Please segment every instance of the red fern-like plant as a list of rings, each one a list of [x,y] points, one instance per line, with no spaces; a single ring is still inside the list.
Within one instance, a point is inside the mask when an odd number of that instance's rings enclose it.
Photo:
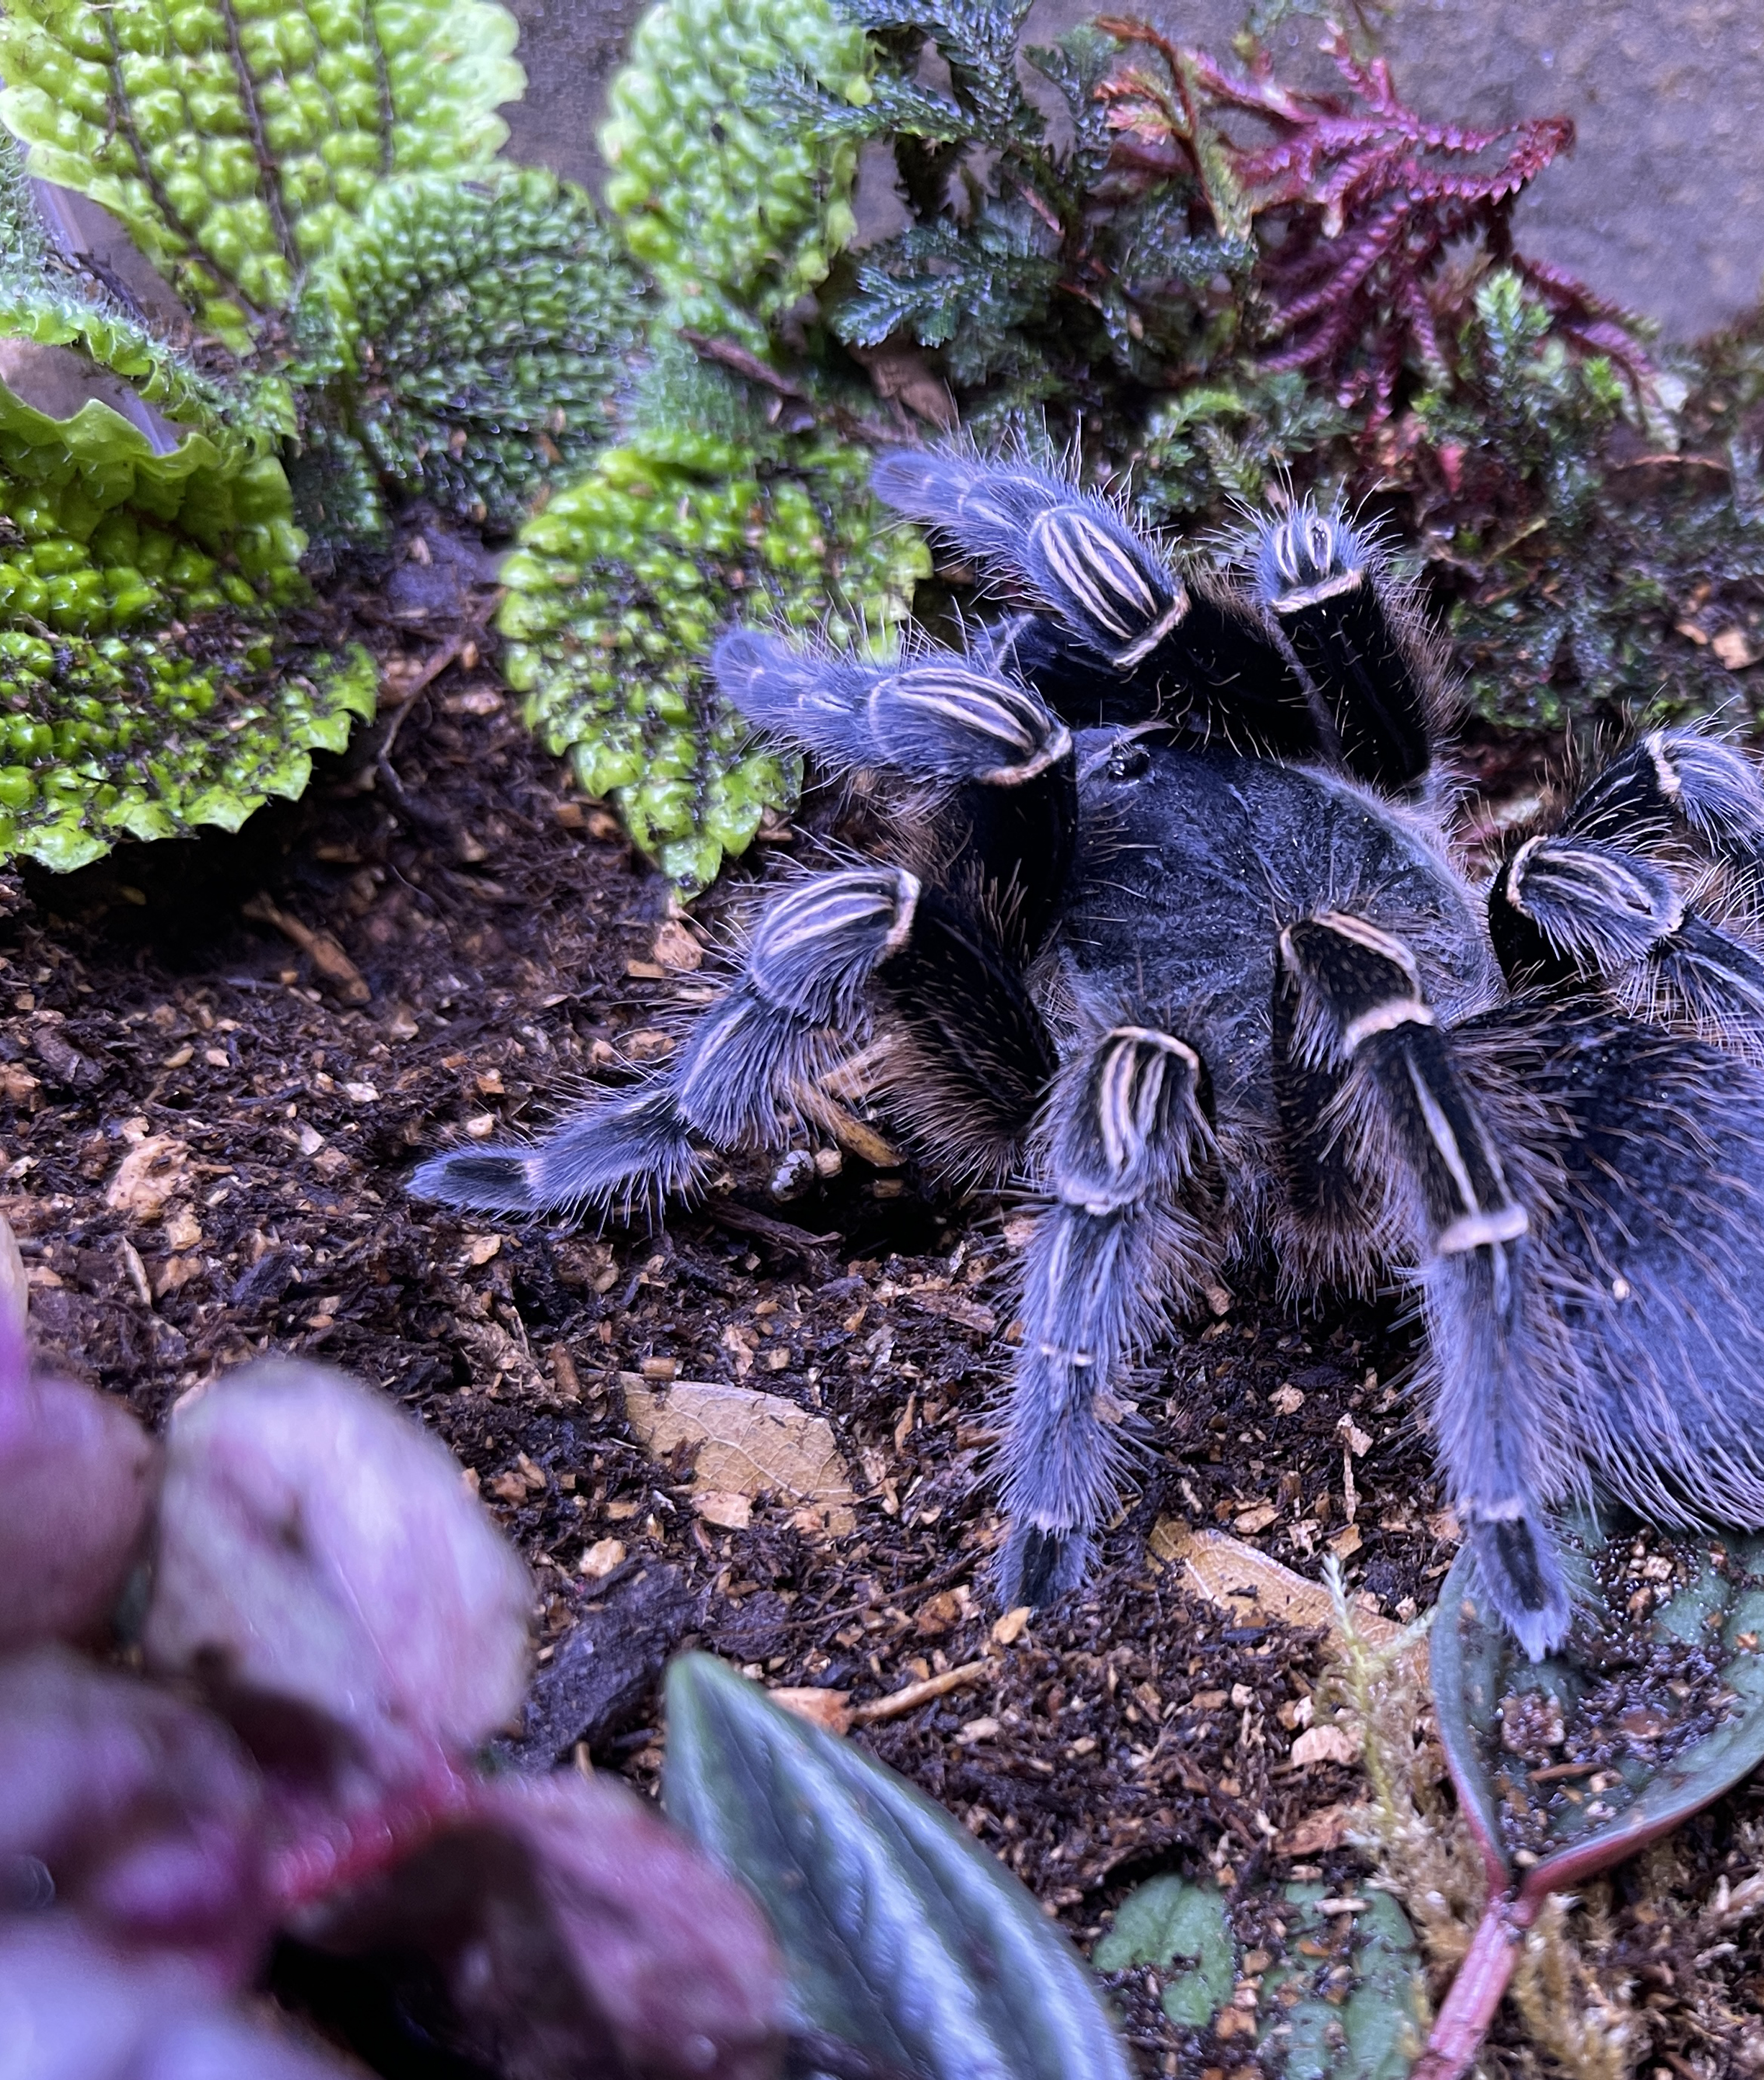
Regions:
[[[1584,350],[1611,355],[1638,384],[1649,371],[1619,311],[1577,281],[1514,251],[1511,210],[1521,190],[1574,140],[1573,121],[1555,115],[1490,131],[1427,122],[1399,99],[1385,61],[1357,57],[1340,25],[1329,24],[1323,44],[1346,82],[1346,95],[1296,90],[1275,79],[1268,52],[1258,51],[1247,73],[1229,71],[1207,52],[1177,44],[1137,20],[1106,17],[1098,25],[1127,44],[1163,61],[1132,61],[1099,90],[1116,136],[1113,164],[1144,178],[1182,173],[1199,179],[1222,233],[1249,237],[1256,219],[1274,212],[1284,221],[1279,244],[1262,239],[1258,268],[1268,374],[1304,369],[1375,426],[1388,417],[1405,367],[1430,383],[1449,375],[1449,342],[1481,272],[1497,263],[1515,268],[1547,303],[1563,336]],[[1252,117],[1271,138],[1240,142],[1219,121],[1233,114]],[[1480,260],[1465,266],[1453,256],[1467,242],[1480,249]]]

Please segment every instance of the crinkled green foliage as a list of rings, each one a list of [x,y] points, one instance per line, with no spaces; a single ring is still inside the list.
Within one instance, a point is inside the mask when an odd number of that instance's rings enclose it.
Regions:
[[[1436,455],[1450,458],[1462,489],[1446,510],[1455,523],[1439,560],[1468,584],[1452,627],[1477,707],[1493,720],[1558,728],[1569,715],[1644,707],[1664,713],[1711,711],[1732,702],[1743,688],[1707,638],[1728,627],[1755,635],[1764,599],[1764,510],[1756,454],[1738,430],[1746,409],[1764,396],[1764,353],[1741,339],[1717,346],[1690,384],[1669,375],[1642,413],[1610,361],[1574,356],[1548,333],[1549,316],[1512,273],[1496,273],[1480,287],[1462,344],[1463,373],[1451,395],[1420,398],[1417,413]],[[1624,469],[1615,445],[1625,434],[1660,459]]]
[[[773,434],[735,381],[663,357],[638,407],[634,431],[527,525],[502,575],[510,592],[500,618],[509,682],[527,695],[526,718],[553,753],[568,753],[585,789],[616,801],[636,841],[680,884],[700,887],[714,876],[723,856],[746,848],[766,809],[788,807],[798,782],[795,761],[756,749],[709,685],[704,659],[713,635],[739,615],[776,622],[848,645],[881,641],[909,613],[914,581],[930,568],[922,542],[888,520],[868,494],[869,452],[818,434]]]
[[[32,149],[32,170],[110,207],[206,325],[242,352],[250,345],[251,317],[285,308],[300,271],[322,257],[388,174],[457,169],[488,160],[507,136],[495,107],[523,91],[513,16],[487,0],[10,0],[0,19],[0,116]]]
[[[605,193],[633,254],[650,270],[679,324],[733,338],[763,352],[769,326],[826,277],[830,259],[856,229],[850,203],[859,148],[856,138],[775,119],[763,104],[766,82],[780,72],[803,79],[842,108],[867,101],[868,53],[861,29],[825,0],[664,0],[639,23],[628,65],[614,79],[602,147],[611,170]]]
[[[275,613],[304,592],[298,567],[304,544],[274,441],[287,393],[272,382],[228,384],[197,371],[122,309],[57,265],[10,155],[0,163],[0,856],[18,850],[63,870],[97,856],[120,833],[157,837],[204,822],[234,826],[269,794],[299,792],[314,747],[340,748],[351,713],[372,713],[374,680],[363,652],[335,659],[275,654]]]
[[[384,183],[313,275],[296,316],[302,380],[329,384],[329,404],[390,486],[426,495],[461,518],[504,532],[519,523],[541,483],[578,471],[611,433],[613,394],[640,335],[640,283],[586,192],[539,169],[494,166],[469,178],[427,174]]]

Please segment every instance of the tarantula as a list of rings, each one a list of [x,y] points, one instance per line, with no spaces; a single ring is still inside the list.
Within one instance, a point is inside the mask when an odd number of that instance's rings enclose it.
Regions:
[[[750,934],[740,976],[698,1020],[664,1074],[588,1105],[536,1144],[443,1153],[417,1172],[419,1195],[488,1210],[595,1210],[693,1186],[716,1149],[788,1142],[797,1088],[875,1030],[888,1036],[888,1104],[933,1164],[965,1177],[1025,1176],[1042,1202],[1022,1264],[1022,1326],[1000,1457],[1010,1525],[996,1586],[1006,1604],[1047,1602],[1082,1581],[1131,1452],[1127,1368],[1152,1338],[1249,1252],[1270,1248],[1290,1293],[1410,1279],[1426,1327],[1422,1379],[1447,1482],[1493,1605],[1534,1659],[1564,1641],[1571,1610],[1550,1512],[1600,1489],[1664,1521],[1764,1522],[1764,963],[1747,933],[1744,900],[1764,859],[1764,784],[1739,752],[1687,728],[1656,730],[1606,763],[1549,828],[1514,844],[1484,892],[1452,857],[1436,757],[1444,710],[1439,657],[1377,542],[1343,515],[1303,504],[1259,522],[1237,573],[1178,572],[1106,502],[1030,468],[913,451],[879,462],[879,495],[937,532],[1018,603],[958,654],[922,645],[894,664],[821,653],[758,631],[726,634],[714,652],[719,685],[755,727],[895,791],[885,858],[803,875],[771,895]]]

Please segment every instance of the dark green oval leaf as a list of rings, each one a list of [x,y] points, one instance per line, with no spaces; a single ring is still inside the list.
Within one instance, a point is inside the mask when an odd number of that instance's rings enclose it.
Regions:
[[[781,1710],[756,1687],[708,1655],[688,1654],[674,1663],[668,1677],[665,1800],[670,1818],[747,1885],[766,1909],[784,1956],[801,2028],[838,2037],[903,2070],[946,2080],[1126,2080],[1129,2069],[1089,1972],[1027,1890],[940,1809],[862,1751]]]
[[[1431,1678],[1441,1735],[1464,1810],[1481,1847],[1495,1888],[1539,1898],[1621,1860],[1731,1788],[1764,1759],[1764,1539],[1732,1533],[1665,1537],[1615,1512],[1574,1519],[1564,1526],[1564,1555],[1577,1615],[1566,1648],[1535,1666],[1527,1661],[1489,1605],[1466,1548],[1446,1579],[1431,1640]]]

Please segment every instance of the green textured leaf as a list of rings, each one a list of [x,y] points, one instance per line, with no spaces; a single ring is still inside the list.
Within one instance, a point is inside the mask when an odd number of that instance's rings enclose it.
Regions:
[[[311,279],[295,317],[301,378],[330,385],[331,426],[346,429],[382,476],[401,492],[427,495],[465,519],[503,531],[519,523],[542,483],[580,470],[610,433],[612,399],[640,336],[640,283],[586,192],[538,169],[494,166],[472,176],[421,175],[384,183]]]
[[[708,1655],[688,1654],[674,1663],[668,1676],[665,1801],[670,1818],[748,1886],[768,1915],[783,1954],[800,2026],[838,2036],[894,2066],[943,2080],[974,2080],[1007,2073],[1015,2080],[1126,2080],[1129,2068],[1088,1971],[1024,1888],[936,1805],[859,1750],[781,1710],[762,1691]]]
[[[800,74],[838,102],[858,107],[867,103],[869,57],[861,28],[825,0],[664,0],[638,23],[628,63],[610,88],[611,116],[600,140],[611,172],[605,195],[633,254],[650,270],[679,322],[765,348],[768,324],[825,278],[832,258],[856,229],[851,204],[859,140],[772,116],[762,104],[775,74]]]
[[[204,324],[240,350],[248,345],[252,317],[285,308],[300,271],[323,256],[388,173],[456,169],[489,159],[507,135],[494,108],[523,91],[514,17],[488,0],[10,0],[0,21],[0,118],[32,148],[32,170],[108,206]]]
[[[930,567],[922,541],[884,516],[867,491],[870,452],[816,435],[787,438],[757,431],[736,386],[706,375],[670,392],[678,409],[641,405],[632,441],[608,451],[525,526],[501,574],[510,591],[499,619],[508,683],[526,696],[524,717],[553,755],[569,755],[585,790],[615,801],[634,838],[681,886],[695,890],[712,879],[723,857],[746,849],[766,810],[788,807],[799,784],[796,761],[758,749],[710,684],[704,662],[713,635],[740,615],[773,619],[847,646],[881,641],[909,615],[914,584]]]
[[[1628,1856],[1743,1780],[1764,1758],[1764,1538],[1728,1533],[1669,1540],[1638,1533],[1632,1519],[1611,1515],[1577,1518],[1564,1529],[1564,1558],[1577,1614],[1567,1648],[1535,1666],[1526,1660],[1487,1604],[1467,1548],[1445,1579],[1431,1642],[1430,1671],[1439,1730],[1462,1805],[1493,1874],[1529,1898],[1571,1885]]]
[[[1308,1941],[1325,1955],[1308,1969],[1298,1963],[1279,1967],[1265,1976],[1260,2003],[1263,2022],[1259,2048],[1285,2080],[1404,2080],[1422,2051],[1429,2018],[1425,1973],[1413,1930],[1397,1902],[1387,1893],[1367,1890],[1364,1906],[1350,1918],[1323,1916],[1317,1905],[1327,1893],[1321,1885],[1293,1883],[1285,1887],[1288,1956],[1301,1956],[1296,1946]],[[1352,1971],[1345,1998],[1336,1973],[1344,1962]]]
[[[1099,1972],[1119,1972],[1140,1965],[1151,1965],[1165,1980],[1161,2005],[1171,2020],[1187,2027],[1205,2028],[1230,1998],[1235,1981],[1237,1951],[1223,1896],[1216,1887],[1166,1874],[1150,1880],[1128,1895],[1117,1910],[1113,1927],[1094,1947],[1091,1961]]]

